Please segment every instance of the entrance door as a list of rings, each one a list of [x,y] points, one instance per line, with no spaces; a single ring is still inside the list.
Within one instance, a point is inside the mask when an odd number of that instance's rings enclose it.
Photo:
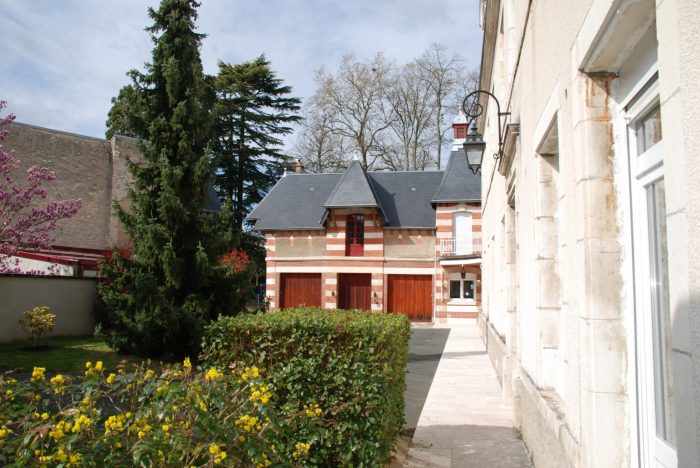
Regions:
[[[338,274],[338,308],[343,309],[350,309],[371,310],[371,274]]]
[[[432,291],[433,283],[431,275],[388,275],[387,308],[388,312],[405,314],[413,321],[432,321]]]
[[[321,273],[289,273],[287,274],[281,274],[280,301],[280,308],[291,308],[303,305],[311,307],[321,307]]]

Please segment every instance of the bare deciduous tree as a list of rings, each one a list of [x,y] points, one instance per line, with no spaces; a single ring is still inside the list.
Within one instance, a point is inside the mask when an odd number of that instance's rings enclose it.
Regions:
[[[350,156],[346,150],[343,139],[334,133],[331,124],[331,115],[321,109],[312,108],[308,109],[304,120],[301,124],[300,133],[294,144],[293,154],[302,160],[303,165],[308,171],[318,173],[343,171],[349,164]]]
[[[387,102],[393,119],[387,120],[396,138],[395,147],[400,147],[400,151],[386,152],[384,159],[385,164],[395,170],[424,170],[434,162],[432,155],[434,146],[434,141],[430,132],[436,107],[434,96],[428,82],[422,78],[421,70],[415,61],[404,66],[397,72],[387,93]],[[388,162],[391,157],[392,153],[400,153],[401,160]]]
[[[453,100],[459,89],[458,84],[460,76],[464,75],[464,69],[459,58],[455,55],[447,57],[445,46],[434,43],[415,61],[422,72],[422,78],[428,87],[432,90],[435,108],[433,113],[436,151],[436,165],[440,169],[442,147],[445,139],[445,135],[451,127],[451,120],[446,119],[445,112],[447,106],[450,110],[449,114],[457,113],[458,108],[453,104],[448,107],[448,103]]]
[[[451,142],[449,134],[453,117],[457,114],[464,96],[478,86],[478,72],[466,71],[457,55],[448,56],[444,45],[432,44],[420,57],[400,67],[395,66],[380,53],[369,61],[359,61],[352,53],[343,57],[335,73],[320,69],[316,74],[317,90],[307,104],[307,119],[296,142],[295,151],[310,170],[322,172],[342,170],[353,155],[357,156],[366,169],[403,170],[424,170],[435,166],[440,169],[442,148]]]
[[[368,62],[359,61],[353,54],[348,54],[341,59],[337,73],[331,74],[322,69],[317,72],[316,81],[319,87],[311,100],[311,105],[330,115],[330,126],[334,134],[342,137],[348,149],[355,153],[366,170],[371,169],[381,154],[381,150],[378,144],[381,135],[389,126],[384,110],[386,93],[390,83],[389,78],[392,66],[380,53]]]

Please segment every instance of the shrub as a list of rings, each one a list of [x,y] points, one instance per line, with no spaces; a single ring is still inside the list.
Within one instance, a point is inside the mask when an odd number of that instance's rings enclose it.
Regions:
[[[403,422],[404,394],[410,323],[404,316],[366,313],[357,311],[335,311],[302,308],[277,312],[221,318],[209,326],[205,333],[202,357],[209,365],[240,367],[245,362],[263,368],[277,391],[276,409],[283,415],[284,432],[297,434],[300,439],[312,442],[313,449],[308,456],[309,463],[322,466],[383,466],[389,456],[395,436],[399,435]],[[318,421],[315,425],[306,424],[310,418]]]
[[[101,362],[86,364],[85,376],[73,378],[60,374],[49,377],[43,368],[35,368],[30,379],[18,382],[7,375],[0,376],[0,465],[37,466],[239,466],[300,465],[314,450],[315,442],[282,435],[279,428],[288,426],[280,422],[273,409],[274,389],[265,381],[256,367],[231,371],[213,368],[197,373],[186,358],[184,364],[167,368],[158,374],[144,365],[133,372],[106,373]],[[294,442],[287,446],[282,444],[282,439]],[[310,417],[308,424],[315,424]]]
[[[38,341],[44,338],[48,333],[52,331],[55,325],[55,319],[56,315],[49,313],[49,306],[37,306],[30,310],[25,311],[19,321],[19,323],[24,329],[28,333],[29,337],[32,341]]]

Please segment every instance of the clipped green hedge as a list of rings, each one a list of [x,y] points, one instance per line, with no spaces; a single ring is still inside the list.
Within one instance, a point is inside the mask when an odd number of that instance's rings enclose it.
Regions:
[[[290,433],[313,445],[306,463],[323,466],[383,466],[388,459],[394,439],[400,432],[403,422],[405,378],[411,324],[405,316],[361,312],[299,308],[276,312],[224,317],[213,323],[206,329],[201,358],[210,366],[259,366],[272,386],[275,402]],[[317,424],[310,425],[303,422],[316,412]]]

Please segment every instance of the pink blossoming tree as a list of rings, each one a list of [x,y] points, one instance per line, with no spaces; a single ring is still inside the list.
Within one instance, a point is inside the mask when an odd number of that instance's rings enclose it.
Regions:
[[[4,151],[1,144],[8,132],[3,127],[15,119],[14,114],[0,119],[0,273],[21,273],[16,262],[10,261],[9,257],[13,255],[21,248],[31,248],[40,249],[49,248],[60,230],[59,221],[74,216],[80,208],[81,200],[52,201],[44,206],[39,206],[37,200],[47,198],[48,193],[43,184],[56,179],[54,172],[38,166],[32,166],[26,169],[26,180],[21,182],[16,179],[14,174],[19,170],[21,162]],[[6,101],[0,101],[0,112],[6,105]]]

